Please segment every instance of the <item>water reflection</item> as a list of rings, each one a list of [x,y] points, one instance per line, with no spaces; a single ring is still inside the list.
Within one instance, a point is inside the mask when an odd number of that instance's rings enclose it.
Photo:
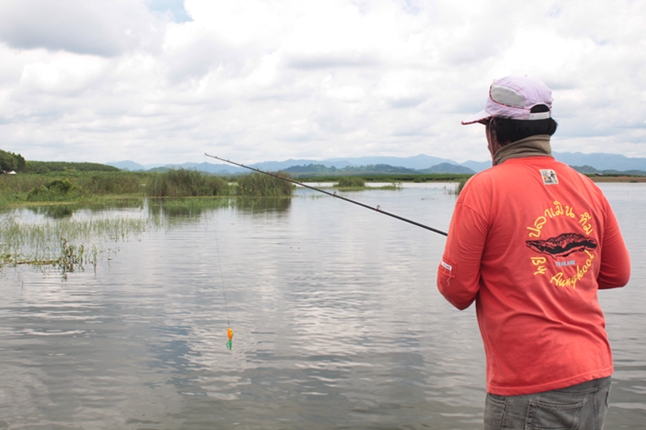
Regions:
[[[277,198],[264,197],[266,198],[219,198],[197,199],[157,199],[148,201],[149,212],[153,215],[162,215],[169,218],[176,218],[195,219],[200,218],[203,214],[214,210],[227,209],[234,209],[240,212],[253,214],[257,214],[269,212],[283,212],[288,211],[291,205],[291,198],[287,197]]]
[[[290,209],[292,202],[292,198],[287,197],[279,197],[275,198],[240,198],[236,200],[235,208],[241,212],[250,213],[281,212],[284,212]]]
[[[63,267],[62,275],[69,271],[82,270],[87,258],[91,256],[91,263],[95,268],[99,254],[103,253],[109,259],[116,253],[112,243],[136,239],[142,232],[161,228],[172,229],[187,222],[196,223],[204,222],[204,216],[220,210],[234,210],[243,214],[281,213],[290,210],[291,198],[255,198],[251,199],[211,198],[207,199],[162,199],[115,201],[97,205],[61,205],[23,208],[5,212],[0,219],[0,269],[4,266],[27,265],[35,270],[42,270],[44,266]]]
[[[29,208],[36,214],[55,219],[67,218],[71,217],[74,212],[74,208],[70,206],[66,205],[56,205],[52,206],[43,207],[35,208]]]
[[[202,199],[190,198],[185,199],[151,199],[147,200],[147,205],[149,213],[154,216],[158,216],[162,215],[167,218],[199,219],[204,212],[220,209],[227,209],[235,205],[235,199],[227,198],[206,198]]]
[[[34,221],[44,218],[57,219],[71,218],[75,215],[82,214],[96,217],[102,214],[128,216],[132,211],[123,212],[127,209],[140,211],[147,210],[149,215],[156,216],[162,215],[168,218],[199,218],[203,213],[217,209],[234,209],[247,213],[283,212],[288,211],[291,206],[291,198],[287,197],[275,198],[230,198],[208,198],[198,199],[194,198],[180,199],[135,199],[113,200],[97,203],[88,204],[84,203],[78,204],[49,205],[43,206],[32,206],[21,209],[5,210],[2,215],[22,217],[21,213],[29,213],[35,216]]]
[[[31,206],[24,209],[38,216],[42,216],[54,219],[71,218],[76,212],[91,212],[97,214],[103,212],[112,212],[116,210],[130,208],[144,208],[145,199],[118,199],[94,203],[65,204],[61,205]]]
[[[607,320],[607,329],[612,347],[615,369],[606,428],[642,428],[646,415],[646,404],[644,400],[646,392],[646,339],[643,334],[643,329],[646,325],[646,315],[643,304],[646,299],[643,286],[646,282],[646,247],[645,243],[646,221],[643,209],[646,199],[646,183],[601,183],[600,187],[608,198],[616,215],[631,255],[632,273],[628,286],[614,290],[600,291],[599,298]]]

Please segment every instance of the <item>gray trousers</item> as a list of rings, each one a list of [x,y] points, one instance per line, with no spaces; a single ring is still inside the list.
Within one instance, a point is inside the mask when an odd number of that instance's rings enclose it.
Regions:
[[[567,430],[602,430],[608,406],[608,397],[610,389],[611,378],[607,377],[556,390],[533,394],[513,396],[502,396],[487,394],[485,405],[484,424],[485,430],[501,430],[505,429],[536,430],[550,429]]]

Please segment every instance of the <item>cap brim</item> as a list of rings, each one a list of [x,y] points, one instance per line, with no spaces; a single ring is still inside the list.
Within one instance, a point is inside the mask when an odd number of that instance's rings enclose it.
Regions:
[[[471,124],[478,123],[484,120],[492,117],[492,115],[484,110],[483,110],[478,113],[469,117],[462,121],[461,122],[462,125],[467,125]]]

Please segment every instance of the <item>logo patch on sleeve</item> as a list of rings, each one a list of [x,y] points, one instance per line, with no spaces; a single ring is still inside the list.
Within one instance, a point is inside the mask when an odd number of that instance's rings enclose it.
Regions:
[[[557,176],[555,171],[551,169],[540,169],[540,173],[542,177],[542,179],[545,185],[553,185],[558,184],[558,181]]]

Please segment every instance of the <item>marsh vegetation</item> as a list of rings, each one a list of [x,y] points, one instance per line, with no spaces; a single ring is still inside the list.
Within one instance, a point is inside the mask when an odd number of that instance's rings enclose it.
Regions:
[[[377,186],[368,186],[365,179],[361,177],[357,176],[351,176],[347,177],[342,177],[338,179],[338,181],[333,187],[343,191],[359,191],[369,189],[392,190],[398,190],[402,188],[401,182],[393,181],[385,185]]]
[[[466,183],[468,180],[468,178],[463,178],[459,180],[455,186],[454,190],[453,190],[452,194],[459,195],[466,184]]]
[[[362,188],[366,186],[365,180],[360,177],[356,176],[349,177],[341,177],[335,187],[342,188],[350,188],[357,187]]]
[[[193,170],[179,169],[162,172],[83,172],[75,171],[38,174],[0,175],[0,207],[30,204],[82,202],[86,203],[127,198],[142,199],[147,198],[228,197],[238,196],[247,197],[290,197],[294,187],[291,183],[261,174],[254,174],[228,178],[221,177]]]
[[[230,194],[230,187],[229,183],[220,177],[205,174],[198,171],[181,169],[152,174],[149,178],[146,188],[146,195],[150,197],[177,198],[175,197],[202,197],[225,196]]]
[[[81,270],[88,264],[96,266],[99,254],[111,251],[105,245],[110,242],[115,243],[151,228],[160,227],[159,218],[149,217],[138,219],[117,218],[113,219],[105,218],[74,219],[62,218],[48,218],[27,220],[23,217],[4,214],[0,220],[0,267],[21,265],[52,266],[60,268],[63,273]]]
[[[250,197],[290,197],[295,186],[290,182],[274,177],[258,173],[251,174],[238,177],[236,190],[235,194],[239,196]],[[287,174],[277,173],[285,177],[289,177]]]
[[[83,201],[89,202],[119,197],[142,197],[146,182],[150,179],[148,174],[129,172],[76,172],[34,174],[0,175],[0,207],[20,204]]]
[[[279,178],[258,173],[226,178],[192,170],[179,169],[162,172],[131,172],[106,170],[76,170],[77,166],[88,169],[92,166],[65,163],[36,165],[26,164],[33,171],[36,166],[42,173],[24,173],[26,166],[14,154],[10,154],[15,165],[23,167],[23,173],[12,175],[0,175],[0,218],[0,268],[22,265],[59,268],[63,274],[96,265],[97,259],[118,249],[113,243],[125,240],[148,229],[171,225],[176,220],[198,219],[205,210],[234,207],[244,212],[271,211],[284,211],[290,207],[294,184]],[[338,178],[334,186],[343,191],[374,189],[401,189],[401,183],[394,181],[382,187],[366,186],[367,178],[356,176]],[[98,214],[104,206],[108,212],[112,208],[125,206],[143,211],[147,214],[138,218],[103,218]],[[80,208],[91,208],[92,216],[86,219],[72,216]],[[26,217],[16,216],[18,212],[10,208],[23,208],[32,214]]]

